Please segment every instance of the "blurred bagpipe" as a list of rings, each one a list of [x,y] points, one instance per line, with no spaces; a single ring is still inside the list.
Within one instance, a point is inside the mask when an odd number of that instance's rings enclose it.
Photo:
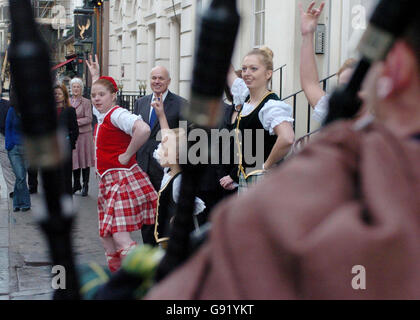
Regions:
[[[121,269],[113,274],[97,264],[93,263],[75,268],[70,234],[74,216],[70,200],[64,196],[62,184],[62,168],[63,156],[60,152],[57,131],[57,122],[52,87],[52,76],[45,70],[50,70],[49,52],[36,27],[30,0],[10,0],[12,38],[9,50],[12,80],[17,96],[17,107],[21,112],[25,143],[30,163],[40,168],[45,195],[45,214],[37,218],[47,237],[53,264],[64,266],[66,271],[66,289],[56,289],[54,299],[141,299],[156,284],[185,262],[206,240],[211,228],[209,223],[194,232],[193,211],[199,179],[206,165],[188,163],[181,165],[183,173],[179,201],[168,244],[166,250],[145,245],[136,247],[123,261]],[[196,127],[208,130],[217,126],[222,108],[222,96],[240,22],[235,0],[213,0],[201,16],[196,41],[190,103],[183,111],[184,118]],[[361,58],[351,79],[347,86],[336,90],[331,97],[329,112],[326,123],[354,116],[358,111],[361,104],[357,97],[357,93],[366,74],[373,63],[384,58],[397,38],[403,34],[419,6],[419,0],[381,0],[374,11],[359,47]],[[211,148],[209,144],[207,155],[210,159]]]
[[[357,94],[361,88],[363,81],[371,67],[375,62],[383,60],[387,55],[397,39],[402,37],[407,29],[411,24],[417,12],[420,8],[420,2],[415,0],[380,0],[370,19],[368,27],[364,33],[358,47],[360,58],[350,80],[346,86],[336,89],[333,93],[329,101],[329,111],[324,123],[326,125],[334,121],[341,119],[349,119],[355,116],[359,111],[363,103]]]

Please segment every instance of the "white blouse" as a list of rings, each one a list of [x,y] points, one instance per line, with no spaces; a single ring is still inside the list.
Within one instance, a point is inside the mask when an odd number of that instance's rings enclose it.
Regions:
[[[231,88],[231,92],[233,97],[234,102],[233,100],[235,106],[242,105],[246,102],[245,101],[249,94],[249,90],[245,83],[243,79],[240,78],[236,78]]]
[[[269,131],[269,135],[275,135],[274,128],[281,123],[285,121],[292,123],[294,122],[293,115],[293,108],[289,105],[284,102],[279,100],[275,100],[271,99],[266,102],[259,112],[259,119],[265,130]],[[233,96],[235,106],[243,104],[243,106],[241,113],[242,116],[246,116],[250,114],[256,107],[245,102],[245,100],[249,94],[249,90],[246,85],[243,79],[237,78],[232,85],[231,92]]]
[[[173,182],[172,189],[172,196],[175,203],[178,203],[179,196],[180,192],[180,188],[182,180],[182,174],[181,174],[177,176]],[[195,196],[195,208],[193,214],[197,215],[203,211],[204,211],[206,207],[204,202],[199,198]],[[171,178],[171,176],[168,172],[170,168],[164,168],[164,175],[161,184],[161,189],[164,187]]]
[[[111,116],[111,123],[115,126],[129,135],[132,136],[132,131],[134,124],[134,122],[138,120],[142,120],[141,115],[135,115],[126,109],[120,107],[114,111]],[[107,115],[113,108],[106,113],[101,113],[93,106],[93,113],[97,118],[99,125],[103,123],[104,119]]]
[[[326,94],[318,101],[314,108],[313,115],[312,114],[313,119],[319,122],[319,123],[323,123],[328,113],[329,102],[330,96],[329,94]]]

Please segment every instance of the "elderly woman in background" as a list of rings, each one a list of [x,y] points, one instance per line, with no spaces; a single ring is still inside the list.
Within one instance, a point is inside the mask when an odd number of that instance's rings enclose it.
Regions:
[[[83,81],[79,78],[73,78],[70,83],[72,95],[71,104],[76,109],[77,120],[79,128],[79,136],[76,143],[76,147],[73,151],[73,193],[82,190],[82,196],[88,196],[88,187],[90,171],[90,167],[95,166],[92,126],[92,108],[90,100],[82,97],[83,89]],[[80,182],[80,174],[82,171],[83,183],[83,188]]]

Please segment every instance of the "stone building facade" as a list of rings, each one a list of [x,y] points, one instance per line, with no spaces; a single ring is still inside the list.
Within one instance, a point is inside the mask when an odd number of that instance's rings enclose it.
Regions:
[[[148,81],[150,69],[155,65],[164,65],[170,70],[172,79],[170,90],[188,98],[192,67],[196,26],[196,15],[206,8],[211,0],[110,0],[109,5],[109,26],[107,72],[121,83],[124,91],[138,91],[141,84]],[[272,89],[283,98],[300,90],[299,67],[300,47],[301,43],[299,1],[307,8],[311,0],[237,0],[238,8],[242,19],[232,62],[235,68],[240,68],[241,59],[252,48],[266,45],[274,51],[274,71]],[[320,53],[316,57],[320,79],[336,73],[343,62],[350,57],[357,57],[356,46],[365,28],[371,10],[378,0],[324,0],[326,5],[319,22],[326,31],[319,33],[319,45]],[[308,128],[307,120],[308,114],[307,102],[301,93],[296,99],[296,131],[298,137],[317,126],[315,122]],[[327,85],[330,92],[335,85],[336,79],[332,78]],[[282,83],[280,84],[280,68],[283,64],[282,73]],[[317,6],[322,2],[317,0]]]

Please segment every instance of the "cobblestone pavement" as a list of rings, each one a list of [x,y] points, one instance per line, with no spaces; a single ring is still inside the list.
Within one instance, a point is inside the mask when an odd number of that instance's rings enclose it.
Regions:
[[[0,173],[0,293],[0,300],[51,300],[53,290],[51,286],[52,268],[49,256],[48,245],[44,236],[34,217],[40,209],[43,202],[42,190],[37,194],[31,195],[32,209],[27,212],[13,212],[11,199],[7,198],[6,186]],[[97,181],[93,169],[91,172],[88,197],[81,197],[80,192],[76,193],[73,198],[77,213],[72,234],[76,263],[80,264],[94,261],[102,265],[106,264],[104,253],[98,234],[98,222],[96,205],[97,195]],[[137,231],[132,234],[133,239],[142,244],[141,232]]]

